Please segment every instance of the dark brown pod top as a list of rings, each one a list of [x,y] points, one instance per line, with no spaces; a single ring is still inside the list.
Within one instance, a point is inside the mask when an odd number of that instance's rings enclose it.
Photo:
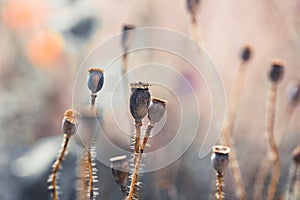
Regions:
[[[273,61],[273,62],[271,66],[271,68],[269,72],[269,78],[272,82],[276,83],[280,82],[283,77],[284,73],[284,67],[282,62],[278,60],[277,60]]]

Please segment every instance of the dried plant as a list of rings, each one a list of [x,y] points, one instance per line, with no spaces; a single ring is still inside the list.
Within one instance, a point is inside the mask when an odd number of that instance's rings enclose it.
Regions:
[[[276,142],[274,134],[275,120],[276,107],[277,93],[277,87],[283,76],[283,73],[284,69],[283,64],[279,61],[274,61],[271,66],[271,69],[269,73],[270,86],[269,91],[269,96],[267,106],[267,124],[266,131],[268,139],[270,151],[272,153],[270,158],[273,164],[273,171],[270,183],[268,188],[267,199],[268,200],[273,200],[275,195],[277,185],[279,180],[280,174],[280,160],[279,151]]]
[[[286,130],[299,102],[300,86],[300,81],[296,80],[290,83],[287,88],[288,98],[288,102],[286,110],[286,120],[284,124],[282,129],[278,131],[278,138],[277,140],[279,144],[282,142],[283,138],[286,134]],[[254,198],[257,199],[261,199],[263,194],[264,184],[270,168],[272,163],[267,161],[271,156],[272,158],[272,152],[269,151],[264,157],[263,160],[266,162],[261,162],[257,173],[256,176],[254,191]]]
[[[65,112],[62,124],[62,128],[64,135],[64,139],[61,150],[58,157],[57,158],[52,167],[52,171],[50,176],[49,179],[50,184],[51,184],[49,188],[51,189],[52,195],[53,200],[58,200],[58,196],[57,185],[56,180],[57,182],[57,177],[58,171],[64,157],[69,141],[71,137],[76,131],[76,123],[77,119],[76,118],[80,115],[75,111],[71,109],[70,109]]]
[[[246,195],[239,166],[235,154],[234,147],[233,149],[234,144],[234,140],[232,134],[234,129],[237,110],[239,103],[247,70],[246,64],[250,61],[252,53],[251,49],[247,44],[242,50],[240,55],[241,61],[240,65],[233,84],[232,93],[229,101],[230,105],[229,105],[227,117],[225,125],[222,131],[222,137],[224,144],[228,146],[232,149],[230,158],[230,165],[236,185],[236,194],[239,199],[244,200],[246,199]]]
[[[93,109],[97,95],[97,91],[98,92],[102,89],[104,82],[104,74],[103,76],[104,70],[101,68],[89,68],[88,71],[88,79],[87,83],[89,90],[90,88],[91,94],[91,103],[92,109]]]
[[[110,157],[111,165],[111,170],[113,177],[115,181],[119,186],[121,190],[122,194],[122,200],[126,200],[127,198],[127,182],[129,171],[129,165],[127,159],[126,161],[126,156],[119,156],[111,158]]]
[[[224,194],[223,190],[224,184],[223,178],[224,176],[224,172],[227,167],[229,162],[229,158],[230,148],[226,146],[220,145],[216,145],[214,146],[213,147],[213,153],[211,157],[211,161],[215,170],[216,170],[216,180],[217,192],[215,195],[217,199],[221,200],[224,198]]]
[[[121,45],[123,49],[122,64],[122,75],[126,74],[128,69],[128,50],[130,47],[133,41],[133,32],[131,30],[135,29],[135,25],[129,24],[124,24],[122,28],[122,36]],[[128,85],[126,82],[126,86]]]

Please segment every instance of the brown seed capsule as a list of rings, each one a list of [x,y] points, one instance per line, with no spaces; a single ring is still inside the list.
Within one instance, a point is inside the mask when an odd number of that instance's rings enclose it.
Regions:
[[[300,163],[300,145],[294,149],[292,153],[293,160],[295,164],[299,165]]]
[[[289,104],[292,106],[297,106],[299,102],[300,98],[300,81],[299,80],[291,82],[288,86],[288,96]]]
[[[122,35],[121,44],[123,48],[124,52],[127,52],[133,40],[133,32],[131,31],[129,31],[135,29],[135,25],[129,24],[124,24],[122,30],[123,31]]]
[[[92,93],[96,93],[100,91],[102,89],[104,81],[104,70],[100,68],[89,68],[88,70],[89,74],[88,75],[88,79],[87,81],[88,87]]]
[[[145,82],[137,81],[139,82],[132,83],[130,84],[131,88],[130,105],[130,110],[132,115],[136,122],[140,122],[146,115],[147,114],[151,96],[149,90],[150,84]]]
[[[246,45],[247,46],[243,47],[242,52],[241,50],[240,56],[243,62],[246,62],[250,60],[251,59],[252,51],[250,46]]]
[[[148,113],[148,117],[151,123],[156,123],[160,121],[164,115],[166,109],[166,105],[167,101],[157,98],[152,98],[152,102],[150,106],[149,105]]]
[[[216,145],[214,146],[213,147],[213,153],[211,157],[211,160],[215,170],[220,174],[224,174],[223,173],[227,167],[229,162],[229,158],[230,148],[226,146],[220,145]]]
[[[111,166],[111,170],[113,177],[115,181],[120,187],[122,191],[126,193],[127,177],[128,179],[129,169],[129,165],[125,155],[123,156],[119,156],[111,158],[110,157]]]
[[[271,68],[269,74],[269,78],[272,82],[277,83],[282,79],[284,72],[284,67],[282,62],[280,61],[274,60],[271,66]]]
[[[79,113],[71,109],[70,109],[65,112],[65,115],[62,122],[62,129],[64,134],[69,136],[73,135],[76,131],[76,129],[77,119],[76,119],[79,115]]]

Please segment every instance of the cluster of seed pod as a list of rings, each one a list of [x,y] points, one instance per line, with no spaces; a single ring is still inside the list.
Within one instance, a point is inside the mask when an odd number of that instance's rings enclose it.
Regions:
[[[126,161],[126,157],[122,156],[111,158],[111,162],[112,172],[114,179],[121,189],[123,198],[130,200],[139,198],[139,189],[138,175],[139,175],[141,159],[149,137],[153,128],[155,123],[159,122],[163,117],[165,113],[166,109],[166,104],[167,102],[161,99],[153,97],[151,101],[151,95],[149,91],[150,83],[138,81],[130,84],[131,88],[131,93],[129,103],[130,111],[135,123],[135,132],[133,152],[133,165],[134,167],[132,171],[130,187],[127,196],[127,190],[125,190],[125,186],[127,183],[127,178],[129,173],[128,162]],[[143,118],[147,115],[148,114],[149,123],[146,130],[144,138],[141,143],[141,130]]]

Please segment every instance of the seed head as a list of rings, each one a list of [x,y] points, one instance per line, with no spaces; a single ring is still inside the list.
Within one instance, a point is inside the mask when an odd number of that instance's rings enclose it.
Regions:
[[[292,106],[297,106],[299,102],[300,98],[300,81],[298,80],[296,81],[294,81],[289,84],[288,89],[288,96],[289,104]]]
[[[295,164],[299,165],[300,163],[300,145],[294,149],[292,153],[293,160]]]
[[[193,17],[194,16],[195,16],[199,9],[200,1],[201,0],[187,0],[186,3],[187,9]]]
[[[220,145],[216,145],[214,146],[213,147],[213,153],[211,157],[211,160],[215,170],[219,173],[222,174],[225,170],[227,167],[229,162],[229,158],[230,148],[226,146]]]
[[[102,89],[104,81],[104,70],[100,68],[89,68],[88,71],[88,82],[87,80],[88,87],[92,93],[96,93],[100,91]]]
[[[148,117],[151,123],[155,123],[160,121],[164,115],[166,108],[166,101],[158,98],[152,98],[152,102],[148,110]]]
[[[251,59],[252,51],[251,47],[247,45],[244,47],[243,46],[242,52],[241,50],[240,56],[243,62],[247,62]]]
[[[68,110],[66,110],[65,113],[62,123],[62,129],[64,134],[69,136],[73,135],[76,131],[77,117],[79,117],[79,113],[77,111],[70,109]]]
[[[148,109],[150,102],[150,98],[151,96],[149,90],[150,84],[148,83],[139,81],[139,82],[132,83],[130,84],[131,88],[130,105],[130,110],[132,115],[136,122],[138,122],[142,120],[146,115],[148,111]]]
[[[276,60],[272,62],[271,68],[269,74],[269,79],[274,83],[279,83],[281,80],[283,76],[284,72],[284,67],[282,62],[277,60]]]
[[[129,31],[135,29],[135,25],[129,24],[124,24],[122,29],[123,33],[122,34],[122,38],[121,42],[124,52],[127,52],[133,40],[133,32],[131,31]]]
[[[110,157],[111,165],[111,171],[114,179],[117,184],[121,186],[126,186],[127,182],[128,175],[129,171],[129,165],[125,155],[123,156],[119,156],[111,158]]]

